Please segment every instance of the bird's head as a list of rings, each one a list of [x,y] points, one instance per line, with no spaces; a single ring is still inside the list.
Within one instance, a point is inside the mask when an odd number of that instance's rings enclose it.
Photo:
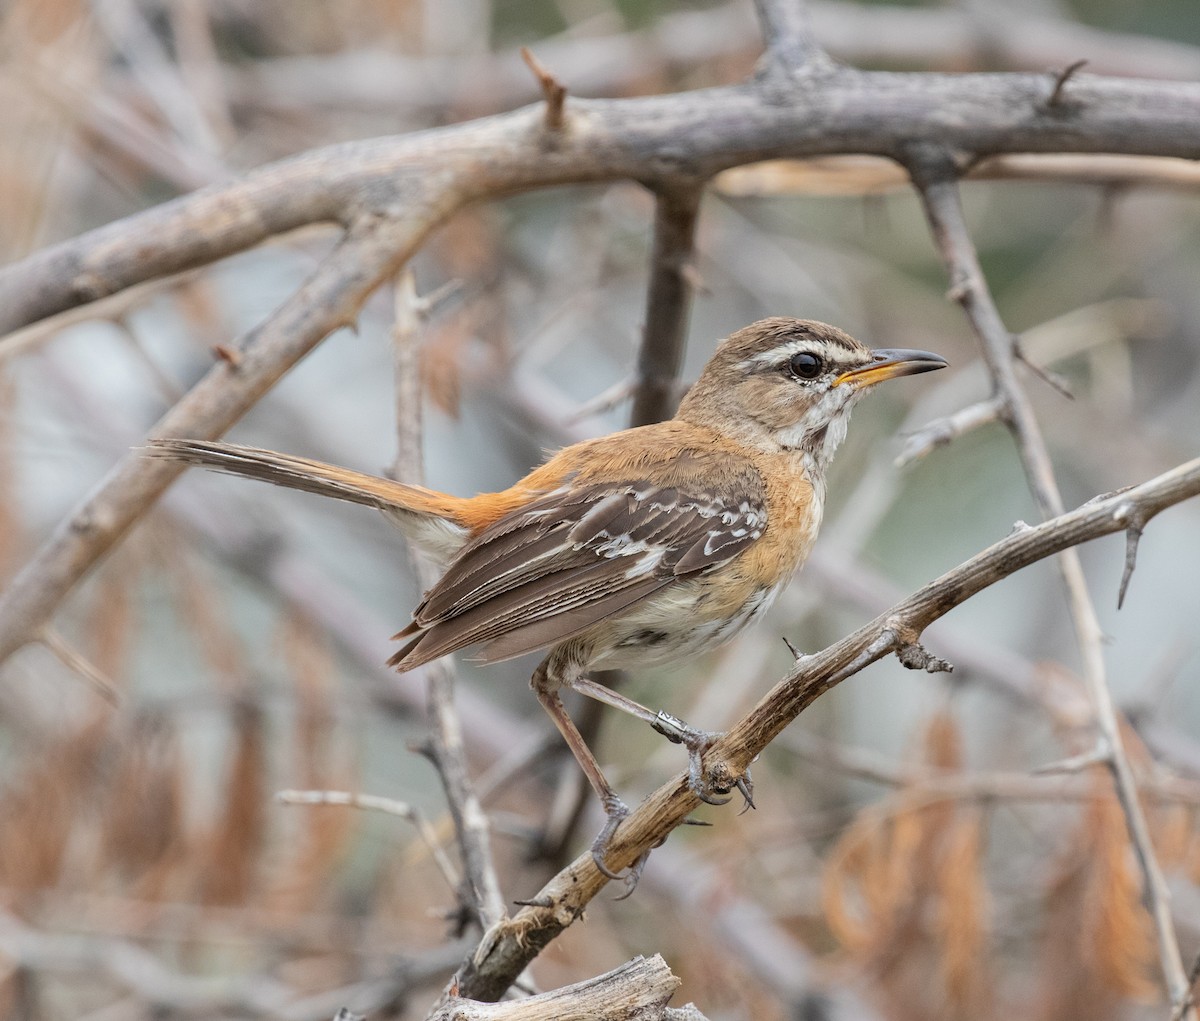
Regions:
[[[723,340],[680,406],[678,418],[714,428],[749,444],[771,449],[797,450],[809,456],[812,468],[822,472],[846,433],[851,407],[864,392],[885,380],[946,367],[944,358],[926,351],[899,349],[871,349],[837,328],[820,322],[780,317],[760,320]]]

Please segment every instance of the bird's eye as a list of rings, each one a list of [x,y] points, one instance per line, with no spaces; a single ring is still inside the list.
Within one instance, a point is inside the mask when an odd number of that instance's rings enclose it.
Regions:
[[[802,351],[792,355],[789,364],[790,371],[797,379],[812,380],[821,374],[823,367],[822,359],[812,352]]]

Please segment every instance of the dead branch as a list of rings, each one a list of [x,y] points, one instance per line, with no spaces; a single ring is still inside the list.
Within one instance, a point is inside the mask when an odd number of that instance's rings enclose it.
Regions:
[[[547,147],[538,142],[542,106],[410,135],[330,146],[264,167],[231,184],[217,185],[55,245],[0,271],[0,334],[137,284],[209,263],[313,222],[353,223],[362,216],[419,215],[436,225],[466,203],[559,184],[630,179],[666,185],[681,177],[704,180],[727,168],[766,159],[859,152],[902,160],[913,139],[936,138],[945,148],[973,157],[1016,152],[1118,153],[1192,158],[1200,148],[1199,83],[1104,79],[1093,75],[1073,80],[1071,113],[1042,111],[1047,88],[1043,74],[975,75],[903,74],[834,70],[791,84],[784,99],[777,80],[766,94],[752,83],[631,100],[574,100],[572,129]]]
[[[805,658],[705,754],[709,778],[738,777],[777,734],[821,694],[918,637],[928,625],[983,589],[1029,565],[1094,538],[1124,530],[1120,508],[1128,504],[1137,508],[1148,520],[1167,507],[1200,494],[1200,460],[1194,460],[1114,497],[1099,499],[1039,525],[1018,530],[937,579],[836,644]],[[545,946],[582,914],[587,903],[607,884],[587,852],[552,879],[521,912],[493,927],[455,979],[461,994],[484,1000],[498,998],[515,977]],[[610,868],[625,868],[663,840],[701,803],[690,789],[685,771],[647,797],[617,831],[607,859]]]
[[[430,1016],[428,1021],[667,1021],[678,1020],[703,1021],[703,1016],[693,1005],[674,1011],[666,1005],[679,983],[659,954],[647,959],[639,956],[604,975],[539,995],[498,1003],[487,1003],[453,997]]]
[[[1046,444],[1028,398],[1016,375],[1017,350],[991,295],[966,224],[960,200],[955,163],[946,150],[917,145],[906,162],[924,204],[930,227],[947,269],[953,298],[961,305],[980,343],[1006,423],[1015,441],[1034,499],[1044,517],[1063,514],[1063,503]],[[1172,1005],[1183,1003],[1190,990],[1171,915],[1170,893],[1158,863],[1108,685],[1103,650],[1104,639],[1077,550],[1070,546],[1056,559],[1067,590],[1068,602],[1083,661],[1083,673],[1091,698],[1099,744],[1103,749],[1142,875],[1144,894],[1155,926],[1162,969]],[[1117,506],[1113,520],[1125,529],[1142,527],[1137,505]],[[1126,572],[1132,571],[1127,553]],[[1194,1008],[1186,1015],[1196,1019]]]

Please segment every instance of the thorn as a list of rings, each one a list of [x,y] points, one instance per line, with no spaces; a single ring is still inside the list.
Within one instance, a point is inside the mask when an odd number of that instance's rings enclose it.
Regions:
[[[969,296],[971,291],[971,282],[969,277],[964,273],[957,276],[951,283],[946,292],[946,297],[948,301],[958,304],[964,303]]]
[[[1127,520],[1125,561],[1119,587],[1117,607],[1119,611],[1123,606],[1125,596],[1135,568],[1139,543],[1143,532],[1143,520],[1127,504],[1117,510],[1115,515],[1118,520]]]
[[[553,906],[553,902],[551,898],[547,896],[541,896],[533,899],[525,900],[517,899],[512,902],[516,905],[526,907],[549,908]]]
[[[1025,365],[1039,378],[1062,396],[1069,400],[1074,400],[1075,398],[1062,376],[1035,364],[1028,359],[1021,347],[1018,339],[1013,337],[1013,356]]]
[[[234,348],[222,343],[218,343],[212,346],[213,353],[218,359],[227,363],[231,368],[236,370],[241,366],[242,360],[242,356],[241,352]]]
[[[1088,59],[1080,59],[1070,64],[1065,68],[1055,73],[1055,81],[1050,96],[1045,104],[1047,108],[1055,107],[1061,104],[1063,97],[1063,90],[1070,79],[1082,68],[1088,63]]]
[[[782,640],[796,662],[800,661],[804,656],[791,642],[786,636],[782,636]]]
[[[522,58],[540,84],[546,103],[545,126],[548,131],[560,131],[563,126],[565,101],[567,90],[548,69],[544,67],[527,47],[522,47],[520,53]]]

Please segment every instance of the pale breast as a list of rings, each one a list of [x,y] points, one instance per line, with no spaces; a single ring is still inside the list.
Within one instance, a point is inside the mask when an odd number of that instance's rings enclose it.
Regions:
[[[597,649],[604,649],[593,660],[594,664],[615,668],[662,664],[710,651],[726,643],[767,611],[786,582],[751,588],[745,599],[731,611],[714,597],[718,594],[701,579],[677,586],[639,604],[632,613],[598,627],[594,636]]]

